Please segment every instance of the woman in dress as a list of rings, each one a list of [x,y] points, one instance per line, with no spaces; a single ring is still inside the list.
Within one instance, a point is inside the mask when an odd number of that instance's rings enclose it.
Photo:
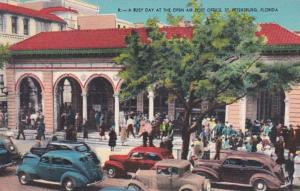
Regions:
[[[124,144],[126,140],[127,135],[126,126],[126,120],[123,112],[121,112],[120,115],[120,138],[122,146],[124,146]]]
[[[117,135],[114,129],[114,127],[112,127],[109,133],[109,146],[111,147],[111,151],[114,151],[114,147],[116,146]]]

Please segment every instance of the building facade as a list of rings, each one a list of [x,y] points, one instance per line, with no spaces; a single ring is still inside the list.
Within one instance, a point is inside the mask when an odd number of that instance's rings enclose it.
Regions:
[[[26,40],[11,47],[13,58],[7,68],[8,109],[9,113],[9,128],[15,128],[26,115],[38,115],[37,113],[44,115],[47,131],[54,132],[62,129],[64,122],[62,116],[70,109],[81,115],[82,119],[91,120],[98,110],[104,115],[104,123],[108,126],[114,124],[118,130],[119,124],[119,114],[124,108],[119,99],[119,92],[123,82],[117,75],[122,70],[122,66],[114,64],[113,58],[121,53],[126,46],[124,39],[133,30],[138,32],[143,42],[147,42],[148,38],[144,28],[140,29],[113,29],[53,32],[43,33],[32,38]],[[270,92],[259,91],[256,95],[250,95],[233,104],[226,107],[226,120],[237,128],[244,128],[246,119],[275,119],[283,123],[296,124],[300,123],[300,86],[295,86],[293,90],[285,92],[281,90]],[[266,46],[259,60],[269,64],[298,62],[300,58],[300,37],[294,33],[276,24],[259,24],[260,29],[257,35],[264,36],[266,40]],[[128,108],[147,113],[152,120],[155,113],[165,108],[169,118],[175,118],[178,107],[175,99],[168,99],[166,94],[158,91],[154,92],[150,91],[145,94],[137,95],[135,102]],[[173,27],[160,29],[167,34],[168,39],[174,36],[192,38],[193,27]],[[156,108],[158,101],[163,108]]]

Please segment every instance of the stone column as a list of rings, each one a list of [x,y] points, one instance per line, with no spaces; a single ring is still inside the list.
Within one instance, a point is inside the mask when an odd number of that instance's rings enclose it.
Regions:
[[[85,91],[83,91],[81,95],[82,97],[82,118],[83,120],[87,120],[87,92]]]
[[[284,124],[285,126],[289,126],[290,125],[289,120],[289,101],[288,97],[286,97],[284,101],[285,103],[285,111],[284,116],[285,114],[284,119]],[[287,94],[285,95],[287,96]]]
[[[153,90],[149,90],[148,94],[149,104],[149,120],[152,121],[154,120],[154,92]]]
[[[241,106],[240,111],[240,129],[244,132],[245,132],[245,128],[246,116],[247,112],[246,114],[247,109],[246,111],[247,105],[246,106],[247,101],[246,96],[241,99],[240,100],[240,108]]]
[[[115,117],[114,115],[115,119],[115,132],[119,133],[119,127],[120,113],[119,108],[120,110],[119,105],[119,94],[115,93],[117,94],[114,94],[115,101],[114,105],[115,107],[114,111],[115,113]]]
[[[174,120],[175,116],[175,98],[171,97],[169,97],[168,102],[168,116],[170,120]]]
[[[144,100],[144,94],[143,93],[139,93],[137,96],[137,110],[138,112],[142,112],[143,114],[144,110],[144,106],[143,108]]]

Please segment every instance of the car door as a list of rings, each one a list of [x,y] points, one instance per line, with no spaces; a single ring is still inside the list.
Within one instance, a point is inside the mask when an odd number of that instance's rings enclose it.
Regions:
[[[170,168],[166,167],[157,167],[156,173],[157,173],[156,179],[157,189],[161,191],[172,191],[172,173]]]
[[[134,153],[130,153],[129,156],[124,163],[124,167],[125,167],[127,172],[135,172],[139,169],[142,169],[143,168],[144,154],[143,152],[132,152]]]
[[[227,158],[223,163],[220,169],[219,170],[221,181],[222,182],[240,183],[243,182],[244,160],[237,158]]]
[[[59,182],[61,179],[62,175],[66,172],[71,171],[73,170],[72,165],[72,163],[68,160],[63,158],[53,157],[52,160],[52,165],[54,170],[53,173],[53,177],[54,181]]]
[[[243,182],[246,184],[250,184],[250,181],[251,177],[257,173],[265,173],[266,169],[263,168],[264,165],[258,161],[254,160],[246,160],[245,163],[245,165],[243,173]]]
[[[54,181],[54,175],[53,177],[54,170],[51,163],[51,158],[46,156],[43,157],[42,156],[37,166],[37,173],[40,178],[44,180],[50,181]]]

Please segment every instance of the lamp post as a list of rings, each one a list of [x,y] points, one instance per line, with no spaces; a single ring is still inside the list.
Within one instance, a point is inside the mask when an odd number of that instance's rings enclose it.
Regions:
[[[1,92],[7,96],[8,94],[7,88],[4,86],[4,80],[3,75],[0,75],[0,86]]]

